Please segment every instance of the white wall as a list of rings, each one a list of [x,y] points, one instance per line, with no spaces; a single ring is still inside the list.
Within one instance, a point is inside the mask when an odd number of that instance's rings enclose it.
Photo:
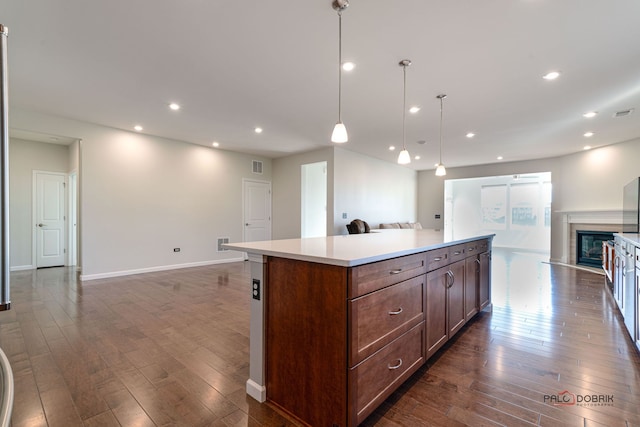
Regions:
[[[395,222],[415,222],[417,215],[417,172],[411,169],[399,165],[356,153],[342,148],[335,148],[334,185],[334,216],[333,235],[347,234],[346,224],[357,218],[364,220],[373,228],[378,228],[380,223]],[[347,218],[343,220],[342,213],[347,213]]]
[[[69,146],[21,140],[21,139],[10,138],[9,144],[10,176],[9,203],[10,237],[10,269],[15,270],[35,268],[32,264],[32,235],[34,228],[32,222],[33,184],[33,170],[39,170],[44,171],[66,173],[69,167]]]
[[[240,254],[234,251],[217,252],[217,237],[229,237],[231,241],[241,241],[243,228],[242,215],[242,179],[247,178],[271,181],[271,159],[241,154],[64,119],[13,110],[12,125],[18,128],[59,135],[67,135],[82,139],[80,151],[82,276],[87,279],[167,268],[204,264],[239,258]],[[253,159],[264,161],[263,175],[252,174],[251,168]],[[182,248],[179,253],[172,252],[175,247]]]
[[[460,168],[447,168],[447,179],[454,179],[550,171],[552,175],[553,192],[552,197],[551,247],[551,260],[560,260],[563,254],[562,211],[609,210],[622,210],[622,189],[625,184],[640,175],[640,138],[631,141],[561,157],[520,162],[500,163]],[[425,226],[435,228],[442,227],[442,220],[434,220],[434,213],[442,213],[444,206],[444,187],[442,178],[434,176],[434,171],[421,171],[418,175],[418,220]]]

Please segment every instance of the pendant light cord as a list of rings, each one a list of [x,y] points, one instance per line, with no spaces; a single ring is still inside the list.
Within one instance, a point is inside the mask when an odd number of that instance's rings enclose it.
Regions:
[[[338,118],[338,122],[341,123],[341,87],[342,65],[342,11],[338,9],[339,23],[339,62],[338,66],[339,76],[339,95]]]
[[[443,98],[445,97],[440,97],[440,138],[439,142],[440,146],[439,165],[442,165],[442,132],[443,112]]]
[[[406,71],[407,65],[403,65],[403,150],[406,150],[405,143],[405,137],[406,117]]]

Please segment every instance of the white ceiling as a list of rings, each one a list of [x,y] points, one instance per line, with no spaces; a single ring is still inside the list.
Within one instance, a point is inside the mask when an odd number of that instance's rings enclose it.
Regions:
[[[497,155],[508,161],[557,156],[579,151],[587,144],[595,147],[640,138],[640,2],[636,0],[353,0],[343,15],[343,59],[355,61],[357,69],[343,75],[343,119],[351,137],[344,148],[394,162],[398,152],[389,152],[388,145],[402,146],[402,69],[397,62],[406,58],[414,62],[407,70],[407,104],[423,107],[417,115],[407,114],[406,143],[411,154],[422,156],[408,166],[418,170],[431,169],[438,160],[439,93],[444,93],[443,162],[449,167],[497,162]],[[0,3],[0,23],[8,27],[10,108],[42,112],[128,130],[140,123],[145,133],[205,145],[218,140],[222,149],[277,157],[327,146],[337,115],[338,18],[329,0],[268,1],[162,0],[7,0]],[[560,78],[551,82],[540,78],[551,69],[563,72]],[[613,118],[615,111],[636,108],[630,116]],[[581,117],[589,109],[600,112],[593,120]],[[170,101],[183,105],[179,112],[168,111]],[[265,128],[261,136],[252,132],[255,125]],[[464,135],[471,130],[478,135],[471,140]],[[582,135],[588,130],[596,133],[589,139]]]

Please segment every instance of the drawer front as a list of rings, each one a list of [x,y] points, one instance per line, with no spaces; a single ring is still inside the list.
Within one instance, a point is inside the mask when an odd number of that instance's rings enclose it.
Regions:
[[[424,320],[424,310],[426,275],[422,275],[417,277],[377,291],[355,299],[349,302],[349,316],[351,323],[349,330],[350,334],[350,366],[354,366],[380,349],[416,325]]]
[[[421,323],[351,370],[349,374],[349,393],[351,402],[355,398],[355,406],[350,407],[349,425],[358,425],[401,384],[425,362],[424,351],[424,323]]]
[[[437,249],[426,252],[427,271],[432,271],[446,265],[450,263],[449,248],[447,247],[445,248]]]
[[[465,244],[465,251],[466,257],[468,257],[476,255],[480,253],[479,248],[479,241],[476,241]]]
[[[348,273],[349,287],[349,298],[354,298],[423,274],[426,272],[426,265],[424,253],[410,255],[350,268]]]
[[[478,252],[480,253],[485,252],[489,250],[489,240],[487,239],[483,239],[478,241],[477,242],[478,248]]]
[[[457,244],[459,245],[454,245],[450,247],[449,246],[450,263],[452,263],[463,259],[467,256],[466,251],[466,245],[464,244]]]

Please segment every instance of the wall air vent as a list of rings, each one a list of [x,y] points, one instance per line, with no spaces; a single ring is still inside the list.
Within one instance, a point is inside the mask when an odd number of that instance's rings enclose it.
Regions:
[[[229,249],[223,248],[222,245],[225,244],[229,243],[229,238],[227,237],[219,237],[217,240],[217,251],[220,252],[229,251]]]
[[[252,163],[252,172],[256,174],[263,174],[263,162],[261,161],[253,160]]]
[[[630,109],[618,111],[614,113],[613,117],[617,118],[626,116],[632,113],[635,110],[632,108]]]

